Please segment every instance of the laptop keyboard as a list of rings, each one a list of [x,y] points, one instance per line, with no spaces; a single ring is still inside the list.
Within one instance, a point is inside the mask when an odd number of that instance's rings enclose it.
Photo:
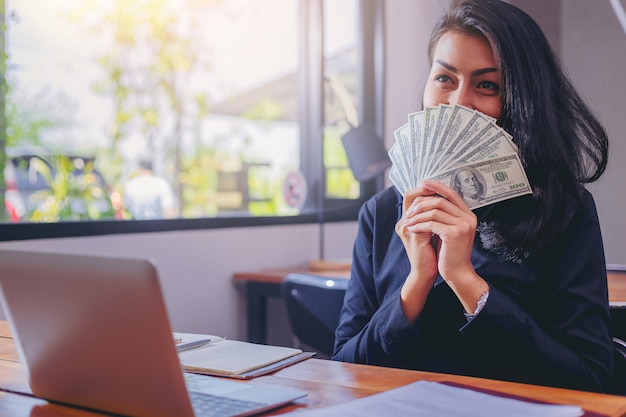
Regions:
[[[231,417],[243,415],[251,411],[256,410],[265,405],[261,403],[242,400],[237,400],[204,393],[190,392],[191,401],[196,417]]]

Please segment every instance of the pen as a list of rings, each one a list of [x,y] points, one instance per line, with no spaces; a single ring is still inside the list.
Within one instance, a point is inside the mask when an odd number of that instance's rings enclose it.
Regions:
[[[203,346],[211,342],[211,339],[202,339],[200,340],[194,341],[180,344],[176,346],[178,353]]]

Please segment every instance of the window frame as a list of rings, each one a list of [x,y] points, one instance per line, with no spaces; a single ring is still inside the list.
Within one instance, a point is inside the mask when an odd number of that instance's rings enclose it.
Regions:
[[[245,227],[334,222],[356,220],[359,208],[365,200],[383,188],[385,184],[383,174],[371,180],[360,184],[360,198],[356,200],[348,199],[329,199],[320,191],[325,189],[322,162],[323,154],[322,145],[324,120],[323,95],[323,0],[299,0],[299,51],[298,94],[300,134],[300,149],[301,169],[309,184],[309,196],[300,214],[291,216],[221,216],[209,218],[189,218],[146,220],[118,220],[64,221],[52,223],[0,223],[0,241],[9,241],[48,238],[94,236],[103,235]],[[384,0],[359,0],[359,22],[358,105],[359,121],[372,123],[382,141],[384,122],[384,37]]]

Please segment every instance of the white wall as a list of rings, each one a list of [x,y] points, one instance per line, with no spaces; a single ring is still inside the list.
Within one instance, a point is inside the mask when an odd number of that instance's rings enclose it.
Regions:
[[[430,0],[426,1],[404,0],[386,1],[385,55],[386,59],[385,90],[385,141],[388,149],[394,142],[393,131],[407,122],[407,115],[420,109],[425,82],[430,69],[427,63],[427,47],[429,35],[433,25],[446,8],[450,0]]]
[[[610,143],[609,165],[606,173],[598,183],[589,187],[596,200],[601,224],[606,255],[608,263],[626,264],[626,193],[624,189],[626,174],[626,36],[613,12],[609,0],[594,1],[582,0],[561,0],[561,33],[562,57],[576,84],[595,109],[608,132]]]

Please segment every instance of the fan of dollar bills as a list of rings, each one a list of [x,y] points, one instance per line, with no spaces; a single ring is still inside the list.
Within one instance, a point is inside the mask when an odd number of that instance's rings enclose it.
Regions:
[[[507,132],[496,124],[495,119],[479,112],[459,105],[451,106],[443,105],[428,107],[421,111],[408,115],[408,122],[394,132],[395,142],[388,152],[393,165],[389,173],[390,180],[403,195],[416,186],[424,179],[430,179],[444,183],[457,190],[471,209],[480,207],[522,195],[533,193],[519,157],[518,149]]]

